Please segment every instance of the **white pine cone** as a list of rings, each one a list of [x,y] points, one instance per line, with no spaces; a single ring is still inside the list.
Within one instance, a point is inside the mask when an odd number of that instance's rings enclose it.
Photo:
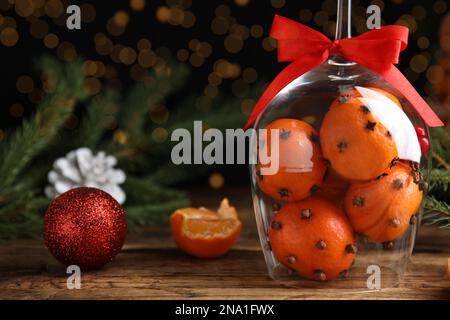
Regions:
[[[45,189],[45,193],[49,198],[53,198],[73,188],[80,187],[94,187],[102,190],[108,193],[121,204],[125,201],[126,195],[119,185],[123,183],[126,178],[125,174],[122,170],[113,168],[117,162],[116,158],[101,151],[94,155],[90,149],[84,147],[69,152],[65,157],[57,159],[53,164],[53,168],[48,174],[48,180],[49,184]]]

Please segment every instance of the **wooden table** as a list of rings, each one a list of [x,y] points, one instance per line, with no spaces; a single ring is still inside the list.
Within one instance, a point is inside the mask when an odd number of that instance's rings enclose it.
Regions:
[[[447,262],[450,255],[450,231],[431,228],[422,228],[410,265],[402,283],[397,287],[375,292],[354,294],[343,294],[339,290],[323,289],[304,289],[286,287],[272,280],[268,277],[259,244],[247,189],[234,188],[220,192],[201,190],[194,193],[193,198],[195,205],[205,205],[213,208],[217,206],[222,196],[228,196],[238,207],[244,226],[242,235],[232,251],[222,258],[210,260],[201,260],[189,257],[178,250],[172,240],[167,225],[150,227],[138,234],[129,236],[123,250],[114,261],[101,270],[82,273],[81,290],[69,290],[66,285],[67,275],[64,268],[52,258],[40,240],[19,240],[0,243],[0,299],[254,299],[450,299],[450,281],[447,277]],[[208,193],[208,199],[200,195]]]

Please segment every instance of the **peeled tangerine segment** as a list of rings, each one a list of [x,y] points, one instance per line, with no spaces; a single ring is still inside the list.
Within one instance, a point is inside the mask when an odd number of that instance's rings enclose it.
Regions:
[[[195,257],[206,258],[218,257],[226,253],[233,245],[239,236],[242,226],[235,208],[229,205],[228,199],[224,199],[221,204],[217,212],[212,211],[204,208],[184,208],[176,210],[171,217],[171,223],[172,235],[175,241],[180,248],[187,253]]]
[[[332,104],[323,121],[320,134],[321,145],[324,157],[330,162],[332,168],[340,175],[349,180],[371,180],[383,173],[388,167],[392,160],[398,157],[402,159],[420,162],[420,147],[413,126],[404,112],[397,98],[391,94],[380,89],[357,87],[355,89],[342,93]]]
[[[274,121],[267,126],[267,139],[259,142],[259,152],[265,153],[272,161],[266,164],[259,163],[257,167],[256,180],[259,187],[264,193],[276,199],[284,201],[295,201],[303,199],[309,196],[313,193],[318,190],[326,171],[326,165],[322,158],[322,155],[317,133],[308,123],[299,120],[286,118]],[[276,150],[272,150],[272,140],[275,134],[274,129],[278,130],[279,144],[278,151],[278,171],[274,174],[264,174],[263,169],[271,166],[277,154]]]
[[[355,239],[350,223],[342,210],[332,203],[318,197],[312,197],[305,200],[284,205],[272,219],[269,231],[269,239],[273,253],[280,262],[287,267],[296,271],[306,278],[323,281],[346,276],[354,261],[356,252]]]
[[[403,163],[398,163],[386,172],[386,174],[379,178],[368,182],[353,182],[346,194],[344,202],[345,210],[356,232],[364,235],[372,242],[385,242],[392,241],[404,234],[408,227],[412,217],[419,208],[422,200],[422,192],[414,181],[411,168]]]

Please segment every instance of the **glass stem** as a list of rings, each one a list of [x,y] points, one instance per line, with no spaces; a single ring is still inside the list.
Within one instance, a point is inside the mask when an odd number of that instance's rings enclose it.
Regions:
[[[337,12],[336,31],[335,38],[336,40],[348,38],[351,38],[351,0],[338,0],[337,8]]]
[[[336,30],[335,39],[338,40],[347,38],[351,38],[351,15],[352,9],[351,4],[351,0],[337,0],[337,13]],[[339,54],[335,54],[330,57],[329,63],[333,65],[338,65],[343,66],[355,64],[352,62],[350,62],[341,57]],[[339,69],[339,73],[344,72],[344,69]]]

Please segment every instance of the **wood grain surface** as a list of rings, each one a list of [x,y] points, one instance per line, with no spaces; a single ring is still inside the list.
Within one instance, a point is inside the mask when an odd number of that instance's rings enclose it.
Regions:
[[[129,236],[123,250],[112,263],[100,270],[81,273],[81,290],[69,290],[66,285],[67,275],[64,267],[54,260],[43,245],[42,240],[17,240],[0,243],[0,299],[450,299],[450,281],[447,276],[447,265],[450,254],[450,231],[431,228],[422,228],[410,264],[403,280],[397,287],[367,293],[346,293],[332,286],[293,288],[272,280],[268,276],[257,236],[248,189],[234,188],[212,193],[207,190],[198,190],[192,194],[194,205],[205,205],[213,208],[217,206],[222,196],[228,196],[238,207],[244,226],[242,236],[231,252],[222,258],[209,260],[200,260],[187,256],[178,250],[172,240],[167,225],[149,227],[138,234]]]

